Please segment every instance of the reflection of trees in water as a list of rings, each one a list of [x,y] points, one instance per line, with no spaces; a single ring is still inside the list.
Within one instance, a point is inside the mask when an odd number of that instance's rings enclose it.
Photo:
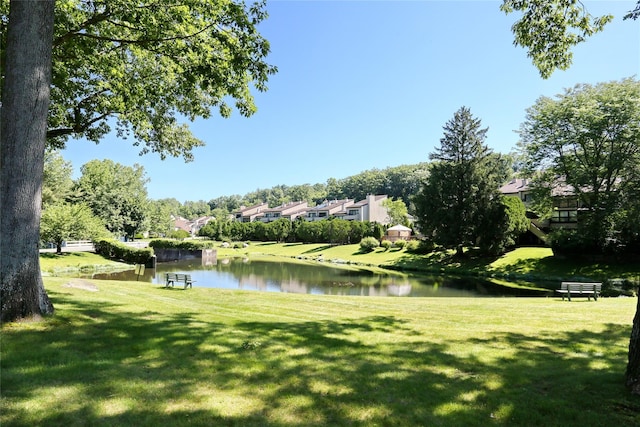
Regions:
[[[500,286],[491,282],[474,278],[459,278],[448,276],[391,275],[378,274],[369,270],[351,270],[323,264],[307,264],[294,262],[253,260],[246,258],[222,258],[214,265],[203,265],[199,260],[195,260],[158,264],[156,269],[147,269],[137,280],[143,282],[164,284],[165,272],[180,272],[191,273],[197,281],[195,286],[208,286],[250,290],[337,295],[370,296],[433,296],[506,296],[510,295],[527,296],[540,296],[541,292],[532,292]],[[128,271],[108,274],[93,274],[94,279],[134,280],[138,278],[132,269]]]

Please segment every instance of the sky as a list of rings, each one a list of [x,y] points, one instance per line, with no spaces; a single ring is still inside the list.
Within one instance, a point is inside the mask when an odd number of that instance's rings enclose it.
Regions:
[[[162,159],[155,153],[138,156],[139,148],[110,134],[99,145],[83,140],[70,140],[61,155],[74,166],[74,178],[79,178],[81,166],[93,159],[109,159],[124,165],[140,164],[146,170],[148,195],[151,199],[175,198],[181,202],[214,199],[221,196],[240,195],[275,186],[326,183],[329,178],[342,179],[373,168],[382,169],[428,161],[429,154],[439,145],[445,123],[464,105],[488,128],[486,144],[496,152],[507,153],[516,148],[518,128],[525,118],[526,110],[541,96],[552,97],[577,84],[617,80],[634,76],[640,79],[640,21],[622,20],[623,15],[634,7],[636,0],[584,2],[592,15],[613,14],[616,18],[605,29],[574,49],[574,62],[568,71],[557,71],[547,80],[541,78],[523,48],[514,46],[510,28],[518,16],[505,14],[498,9],[501,1],[294,1],[270,0],[267,4],[269,18],[258,27],[272,47],[266,62],[278,66],[278,73],[270,77],[267,92],[253,91],[258,111],[247,119],[236,111],[228,120],[217,116],[189,123],[191,131],[207,145],[194,150],[195,161],[187,163],[181,158]]]

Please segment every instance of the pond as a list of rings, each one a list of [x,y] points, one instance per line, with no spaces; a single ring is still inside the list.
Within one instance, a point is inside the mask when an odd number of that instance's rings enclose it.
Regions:
[[[134,270],[110,273],[97,273],[90,276],[95,279],[136,280],[159,284],[164,284],[166,272],[179,272],[191,274],[195,287],[202,287],[279,292],[334,295],[415,297],[510,296],[545,296],[545,292],[511,288],[498,285],[489,281],[475,278],[458,278],[447,276],[404,275],[391,272],[387,274],[380,274],[364,268],[345,268],[329,264],[297,262],[276,258],[272,259],[222,258],[209,265],[203,265],[200,259],[196,259],[165,263],[158,263],[156,269],[146,269],[143,274],[137,275]]]

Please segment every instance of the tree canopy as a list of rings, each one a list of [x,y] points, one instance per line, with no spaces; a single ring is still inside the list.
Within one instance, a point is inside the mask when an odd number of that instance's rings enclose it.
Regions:
[[[147,180],[143,166],[136,164],[132,167],[122,165],[107,159],[102,161],[96,160],[91,161],[81,167],[82,176],[78,179],[77,186],[80,201],[84,202],[90,207],[94,214],[103,220],[108,230],[114,234],[133,238],[135,234],[145,223],[148,213],[148,201],[146,187]]]
[[[578,0],[504,0],[499,9],[508,14],[518,11],[522,13],[521,17],[512,25],[512,31],[514,35],[514,44],[526,48],[528,57],[530,57],[543,78],[548,78],[556,69],[565,70],[569,68],[572,63],[573,57],[572,48],[594,34],[603,30],[606,25],[614,19],[610,13],[597,17],[590,14],[584,4]],[[634,9],[625,15],[624,19],[637,19],[640,14],[640,0]]]
[[[526,119],[520,128],[521,146],[526,158],[526,170],[528,175],[534,177],[533,184],[537,194],[548,201],[537,206],[551,207],[551,196],[569,192],[579,198],[582,210],[578,224],[581,230],[580,235],[586,245],[600,251],[612,243],[625,245],[638,240],[637,234],[620,234],[624,224],[638,221],[628,216],[637,209],[635,196],[638,191],[640,155],[640,83],[633,78],[593,85],[582,84],[566,90],[555,98],[541,97],[527,111]],[[548,212],[538,212],[544,215]]]
[[[95,216],[88,206],[84,204],[76,204],[60,203],[49,206],[44,210],[41,221],[40,235],[43,243],[51,242],[56,245],[57,253],[62,252],[62,242],[69,240],[95,240],[106,237],[108,234],[101,219]]]
[[[42,201],[43,205],[51,204],[64,201],[72,195],[73,185],[72,175],[73,169],[71,162],[65,160],[59,152],[55,150],[46,150],[44,160],[43,184],[42,189]]]
[[[270,50],[269,43],[258,33],[257,26],[267,17],[264,1],[247,6],[243,2],[187,0],[176,3],[151,0],[142,4],[125,0],[111,0],[107,2],[84,0],[57,0],[55,8],[55,27],[53,40],[51,102],[48,120],[48,142],[60,148],[68,137],[83,138],[96,142],[113,129],[123,138],[132,137],[134,145],[141,145],[141,153],[156,152],[162,155],[192,157],[191,150],[203,143],[195,138],[181,121],[209,117],[215,108],[225,118],[231,114],[230,99],[242,115],[249,116],[257,110],[250,89],[265,90],[268,77],[277,69],[264,61]],[[2,30],[7,22],[8,1],[1,1]],[[3,36],[0,41],[3,52],[7,40]]]

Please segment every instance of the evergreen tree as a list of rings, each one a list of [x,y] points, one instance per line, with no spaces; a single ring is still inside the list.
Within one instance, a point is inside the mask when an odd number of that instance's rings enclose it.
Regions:
[[[496,161],[496,157],[485,144],[487,128],[481,128],[481,119],[474,118],[468,108],[462,106],[444,126],[444,134],[440,141],[441,145],[429,158],[433,161],[429,176],[423,185],[421,192],[414,198],[418,224],[423,233],[446,247],[456,248],[458,256],[462,254],[464,246],[472,246],[477,243],[482,229],[486,229],[489,222],[496,219],[491,213],[497,210],[496,205],[500,203],[498,188],[504,176],[501,166],[504,162]]]

